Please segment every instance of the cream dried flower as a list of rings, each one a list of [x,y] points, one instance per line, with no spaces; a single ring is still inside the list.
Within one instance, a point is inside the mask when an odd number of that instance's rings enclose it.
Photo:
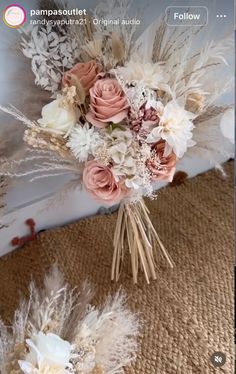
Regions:
[[[29,339],[26,341],[30,349],[30,353],[26,356],[25,360],[19,361],[20,367],[25,374],[44,374],[48,373],[58,374],[62,374],[66,373],[66,368],[70,365],[69,363],[72,351],[72,347],[70,343],[62,339],[58,335],[51,333],[45,334],[40,331],[33,339]]]
[[[194,114],[185,110],[184,107],[180,106],[176,101],[172,100],[165,106],[161,115],[159,125],[153,129],[150,133],[147,138],[147,143],[155,143],[162,139],[166,141],[168,148],[166,148],[166,152],[171,152],[172,148],[178,158],[182,157],[188,148],[196,144],[192,139],[192,131],[194,127],[192,120],[196,117]]]
[[[42,117],[38,121],[39,125],[46,130],[53,132],[53,133],[67,137],[72,129],[75,125],[79,117],[80,113],[78,109],[73,106],[69,105],[66,108],[63,104],[63,97],[59,97],[46,105],[42,109]]]
[[[40,368],[35,368],[32,364],[24,362],[24,363],[20,364],[22,365],[21,370],[22,370],[21,373],[30,374],[69,374],[69,372],[56,366],[44,365],[40,366]]]
[[[106,140],[110,146],[114,145],[115,144],[124,143],[128,146],[130,146],[132,142],[133,138],[133,136],[130,130],[127,128],[120,126],[116,126],[118,127],[112,128],[110,127],[106,128],[104,132]]]
[[[116,159],[120,158],[122,160],[120,163],[116,162],[112,168],[113,174],[116,176],[132,175],[136,173],[136,161],[131,151],[126,149],[126,151],[122,152],[121,150],[122,146],[119,146],[119,151],[118,148],[116,153],[114,153],[113,160],[116,158]]]
[[[102,139],[98,132],[99,131],[96,131],[94,127],[90,128],[88,123],[85,123],[85,125],[79,125],[75,127],[72,131],[68,142],[67,145],[71,150],[74,155],[80,162],[84,162],[88,160],[89,156],[92,155],[94,156],[97,148],[102,145]]]
[[[119,67],[111,71],[116,75],[121,76],[127,83],[138,82],[142,82],[145,87],[156,90],[157,89],[165,91],[170,92],[170,87],[165,83],[168,81],[168,77],[165,72],[164,67],[162,63],[144,63],[133,61],[127,63],[125,67]]]
[[[135,154],[134,150],[132,146],[133,138],[131,131],[122,127],[117,127],[110,132],[111,129],[105,130],[105,140],[107,144],[108,154],[113,164],[112,170],[115,176],[118,177],[123,176],[127,174],[130,175],[135,173],[136,169],[135,160],[134,158]]]

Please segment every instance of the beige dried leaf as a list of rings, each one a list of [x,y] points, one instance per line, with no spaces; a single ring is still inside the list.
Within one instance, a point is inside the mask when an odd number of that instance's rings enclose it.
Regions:
[[[112,52],[115,59],[116,60],[119,62],[120,61],[124,58],[124,47],[123,43],[121,39],[121,37],[118,33],[114,32],[113,31],[111,39],[112,47]]]

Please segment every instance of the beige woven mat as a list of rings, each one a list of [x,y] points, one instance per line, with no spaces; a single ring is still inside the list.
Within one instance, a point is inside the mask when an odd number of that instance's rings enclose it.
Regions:
[[[109,293],[113,293],[122,284],[129,296],[129,304],[133,311],[139,312],[144,324],[140,338],[140,350],[137,361],[127,372],[141,374],[184,374],[233,373],[233,190],[233,163],[229,162],[224,166],[229,178],[223,180],[219,172],[211,171],[188,181],[181,186],[167,188],[159,192],[158,199],[147,203],[150,208],[153,222],[176,264],[175,269],[170,269],[161,261],[157,280],[147,287],[141,275],[139,286],[133,286],[128,263],[125,262],[120,284],[110,284],[110,271],[112,256],[112,241],[116,215],[95,217],[77,222],[64,227],[41,233],[36,241],[0,260],[0,275],[1,287],[0,292],[1,314],[8,322],[18,302],[19,291],[27,295],[27,286],[32,275],[40,282],[44,273],[54,261],[58,262],[60,268],[64,271],[66,278],[73,286],[88,277],[95,286],[96,294],[94,302],[100,304]],[[221,351],[227,354],[226,364],[220,369],[214,369],[210,362],[210,356],[215,351]]]

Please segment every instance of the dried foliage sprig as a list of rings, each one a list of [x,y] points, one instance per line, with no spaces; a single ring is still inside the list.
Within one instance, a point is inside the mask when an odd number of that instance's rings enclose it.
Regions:
[[[37,127],[37,123],[28,119],[25,115],[12,105],[8,107],[5,107],[0,105],[0,110],[11,115],[16,119],[21,122],[28,127],[31,128]]]
[[[78,49],[76,41],[71,39],[70,37],[63,28],[59,28],[59,32],[55,32],[50,24],[45,25],[47,26],[36,26],[31,29],[30,28],[25,31],[22,30],[22,50],[25,56],[31,59],[31,66],[32,70],[35,75],[35,83],[45,89],[54,93],[57,91],[61,82],[61,77],[65,70],[71,68],[75,63],[78,56]]]
[[[35,151],[29,149],[24,157],[24,158],[16,160],[10,160],[3,158],[0,161],[0,175],[11,178],[18,177],[16,178],[30,177],[32,181],[38,179],[46,178],[51,176],[71,174],[72,175],[81,176],[82,171],[80,165],[74,160],[67,160],[58,156],[51,152],[46,152],[39,150]]]

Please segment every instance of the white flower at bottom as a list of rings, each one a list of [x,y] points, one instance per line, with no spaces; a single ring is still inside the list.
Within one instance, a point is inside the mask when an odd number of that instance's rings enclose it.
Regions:
[[[66,370],[61,368],[61,367],[43,364],[41,364],[39,368],[35,368],[35,366],[25,361],[19,361],[19,364],[21,369],[23,373],[28,374],[68,374],[70,373]]]
[[[94,155],[95,150],[101,145],[102,141],[102,140],[99,134],[95,129],[94,126],[90,128],[88,123],[87,122],[84,126],[80,125],[74,128],[71,133],[67,145],[71,150],[74,155],[78,160],[82,162],[87,161],[89,155]]]
[[[182,107],[174,100],[168,103],[164,108],[162,115],[161,114],[159,125],[153,129],[147,138],[147,143],[155,143],[162,139],[166,141],[170,148],[171,147],[178,158],[182,157],[188,148],[196,144],[192,139],[193,134],[192,133],[194,126],[192,121],[196,115],[192,113],[187,111]]]
[[[33,339],[29,339],[26,341],[30,349],[30,353],[26,356],[25,360],[19,361],[20,369],[26,374],[62,374],[66,373],[66,367],[70,366],[69,362],[71,354],[72,348],[70,343],[62,339],[57,335],[51,333],[45,334],[43,332],[39,332]]]

